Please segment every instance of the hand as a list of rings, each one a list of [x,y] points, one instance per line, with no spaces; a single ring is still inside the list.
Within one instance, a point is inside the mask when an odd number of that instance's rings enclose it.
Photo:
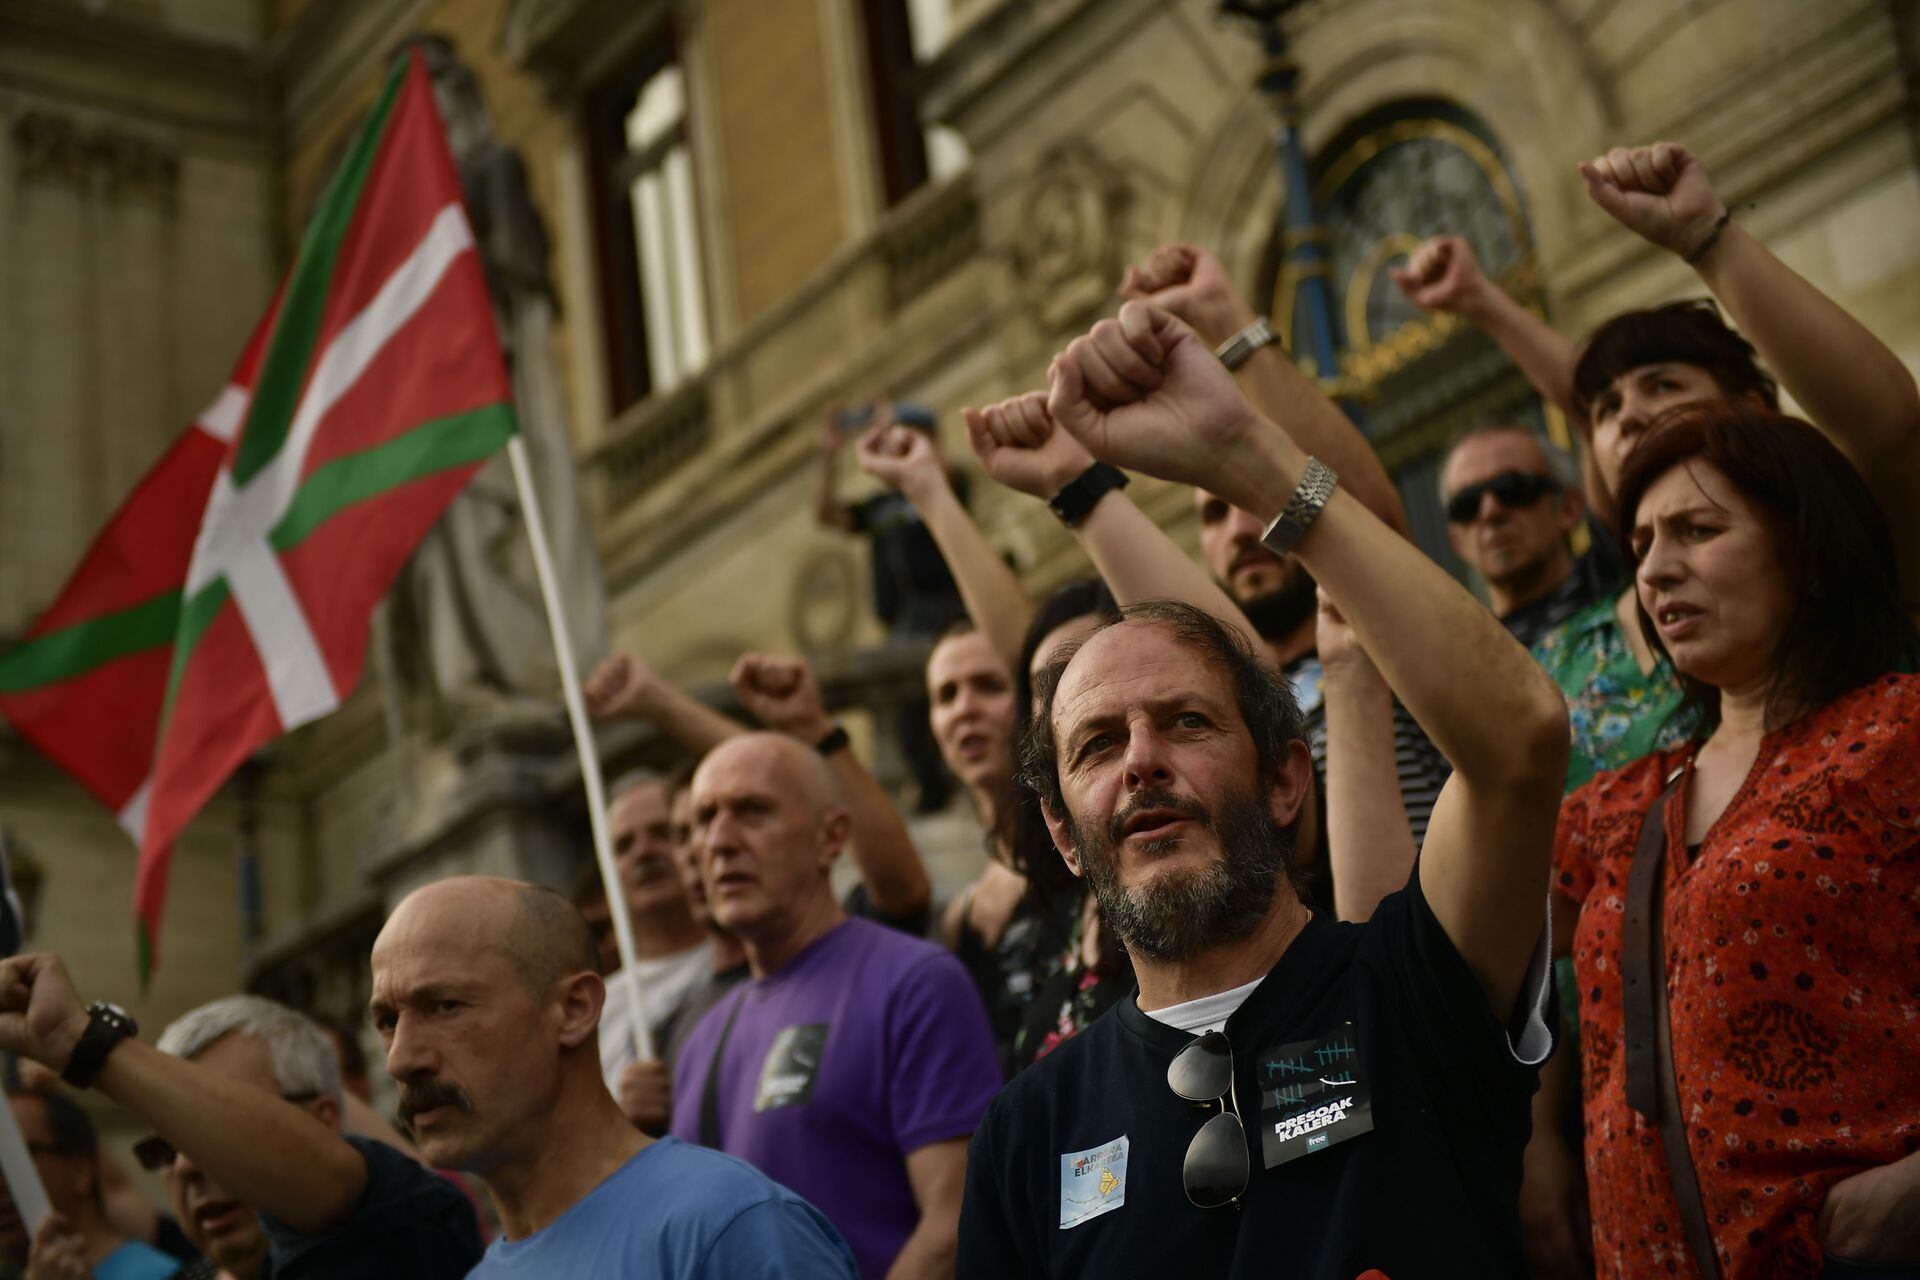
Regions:
[[[588,713],[596,719],[650,719],[659,687],[658,679],[650,667],[636,655],[614,654],[602,661],[581,688]]]
[[[1318,611],[1316,627],[1316,651],[1323,667],[1330,672],[1339,670],[1378,676],[1370,657],[1335,604],[1321,587],[1317,592]]]
[[[651,1060],[627,1064],[622,1070],[618,1082],[618,1100],[622,1111],[635,1126],[645,1132],[657,1136],[666,1132],[671,1119],[672,1101],[671,1075],[664,1061]]]
[[[1859,1262],[1912,1264],[1920,1261],[1920,1153],[1843,1179],[1829,1189],[1816,1217],[1816,1235],[1824,1249],[1840,1258]]]
[[[1046,393],[1030,392],[982,409],[963,409],[969,441],[990,477],[1001,484],[1047,502],[1092,465],[1094,460],[1085,447],[1067,431],[1059,428],[1048,412]]]
[[[90,1019],[60,957],[49,953],[14,956],[0,962],[0,1050],[22,1054],[58,1072],[65,1070],[73,1050]]]
[[[929,434],[914,428],[891,425],[872,427],[861,436],[856,458],[862,470],[916,502],[948,485],[945,468]]]
[[[1590,197],[1615,220],[1654,244],[1684,256],[1700,248],[1725,210],[1701,162],[1681,145],[1663,142],[1635,148],[1618,147],[1578,166]]]
[[[1519,1214],[1529,1275],[1537,1280],[1582,1280],[1593,1275],[1590,1221],[1578,1157],[1557,1133],[1536,1132],[1525,1148]]]
[[[848,406],[837,402],[827,406],[824,412],[820,433],[817,439],[818,452],[822,458],[830,459],[836,456],[843,445],[847,434],[841,426],[841,419]]]
[[[1416,248],[1404,268],[1396,268],[1391,272],[1393,280],[1410,302],[1423,310],[1462,313],[1469,311],[1484,298],[1490,286],[1469,244],[1460,236],[1444,235],[1428,239]]]
[[[51,1212],[34,1236],[25,1276],[27,1280],[89,1280],[93,1273],[87,1262],[86,1241],[62,1215]]]
[[[1134,300],[1123,305],[1117,318],[1101,321],[1056,357],[1049,371],[1048,411],[1058,425],[1065,428],[1095,457],[1118,467],[1208,489],[1235,503],[1257,506],[1260,500],[1241,483],[1246,451],[1261,420],[1234,384],[1230,374],[1188,325],[1166,312]]]
[[[728,678],[744,709],[765,727],[794,736],[813,746],[833,729],[812,669],[804,658],[748,653],[739,659]]]
[[[1236,292],[1219,261],[1205,249],[1174,242],[1155,249],[1141,265],[1127,268],[1118,291],[1123,300],[1141,300],[1174,314],[1192,326],[1204,339],[1216,346],[1253,321],[1255,314]]]

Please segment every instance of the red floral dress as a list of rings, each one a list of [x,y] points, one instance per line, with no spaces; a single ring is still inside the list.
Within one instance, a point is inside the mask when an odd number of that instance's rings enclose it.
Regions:
[[[1920,676],[1881,677],[1764,738],[1750,775],[1690,858],[1683,850],[1686,781],[1669,806],[1663,925],[1674,1069],[1693,1162],[1725,1278],[1818,1276],[1822,1260],[1813,1224],[1832,1184],[1920,1149]],[[1565,800],[1556,845],[1557,887],[1582,906],[1572,948],[1580,993],[1585,1150],[1599,1276],[1635,1277],[1693,1271],[1657,1127],[1626,1103],[1620,963],[1627,875],[1644,813],[1691,750],[1682,746],[1598,776]]]

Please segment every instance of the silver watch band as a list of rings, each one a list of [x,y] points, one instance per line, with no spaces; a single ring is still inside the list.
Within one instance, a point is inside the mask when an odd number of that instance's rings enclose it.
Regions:
[[[1268,526],[1261,539],[1262,544],[1274,553],[1284,556],[1292,551],[1329,500],[1338,482],[1337,474],[1316,458],[1309,457],[1301,479],[1284,510]]]
[[[1261,316],[1216,348],[1215,354],[1230,371],[1237,371],[1258,349],[1279,342],[1279,336],[1271,327],[1266,317]]]

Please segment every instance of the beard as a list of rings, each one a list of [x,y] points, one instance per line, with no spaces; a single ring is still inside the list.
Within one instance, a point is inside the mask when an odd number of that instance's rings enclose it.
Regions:
[[[1314,616],[1317,607],[1316,582],[1304,568],[1296,562],[1283,568],[1283,581],[1277,589],[1262,595],[1236,600],[1255,631],[1264,640],[1279,640],[1290,636]]]
[[[1293,829],[1273,823],[1263,797],[1244,792],[1227,795],[1212,812],[1197,800],[1159,791],[1142,793],[1113,817],[1105,830],[1073,820],[1072,833],[1103,919],[1131,952],[1160,961],[1180,962],[1211,948],[1248,937],[1265,917],[1292,856]],[[1222,856],[1197,872],[1156,876],[1146,887],[1127,887],[1120,882],[1118,849],[1128,820],[1144,809],[1169,809],[1216,833]],[[1187,833],[1142,845],[1142,851],[1154,855],[1172,850]]]

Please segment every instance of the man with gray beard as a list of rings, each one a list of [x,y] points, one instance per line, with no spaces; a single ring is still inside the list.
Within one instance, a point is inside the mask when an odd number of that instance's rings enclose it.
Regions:
[[[970,1147],[958,1274],[964,1280],[1049,1276],[1302,1276],[1522,1275],[1516,1201],[1537,1065],[1551,1049],[1545,898],[1565,747],[1565,710],[1555,688],[1495,618],[1243,399],[1219,361],[1180,319],[1133,301],[1055,359],[1040,432],[1028,412],[1014,425],[1028,437],[1064,429],[1103,462],[1216,492],[1240,510],[1276,514],[1262,542],[1310,571],[1455,770],[1439,798],[1415,874],[1362,924],[1337,923],[1304,903],[1287,870],[1311,782],[1300,713],[1285,682],[1232,627],[1187,603],[1137,603],[1060,650],[1040,677],[1020,765],[1064,861],[1091,884],[1103,916],[1131,953],[1139,987],[1093,1025],[1011,1082],[992,1104]],[[1339,412],[1290,364],[1283,379],[1291,427]],[[980,414],[988,430],[1012,429],[1002,411]]]

